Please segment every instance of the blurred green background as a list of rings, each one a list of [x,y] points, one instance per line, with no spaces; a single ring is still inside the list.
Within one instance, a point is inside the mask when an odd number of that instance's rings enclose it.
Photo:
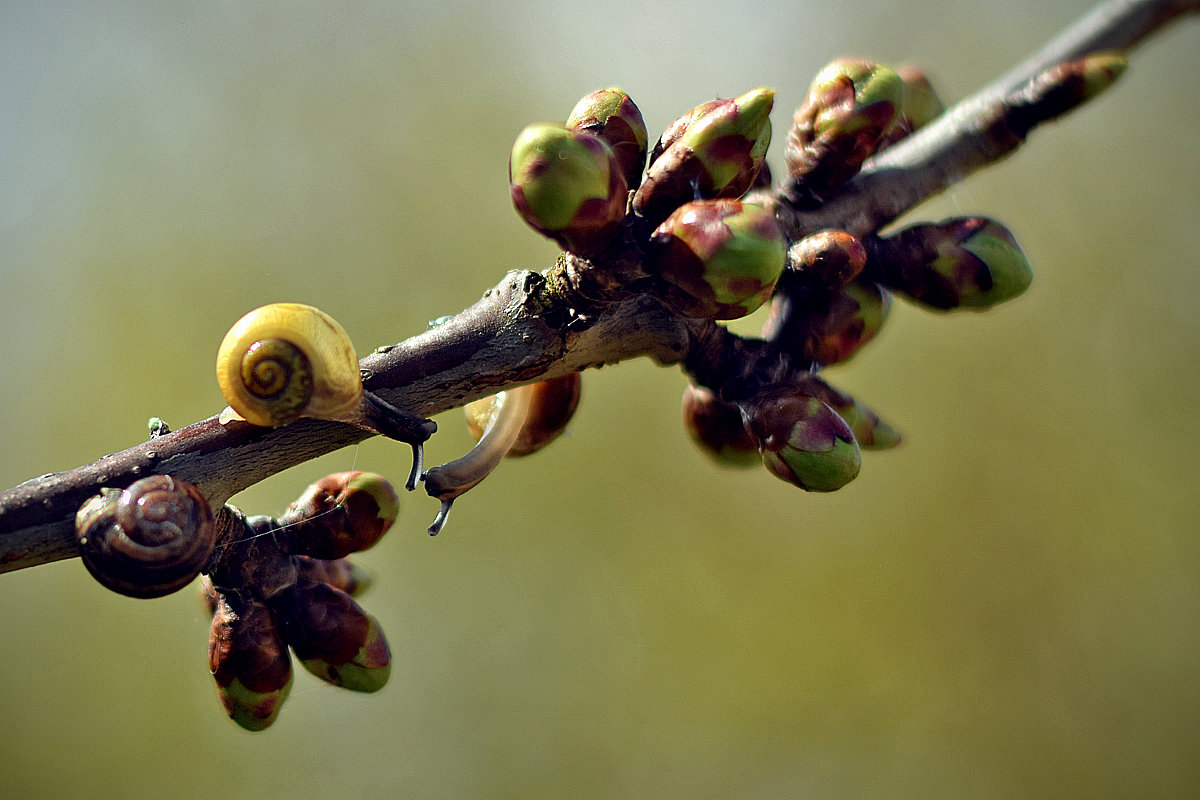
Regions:
[[[1200,70],[1200,31],[1190,22],[1151,42],[1107,98],[1036,135],[1026,150],[919,209],[916,218],[982,211],[1014,229],[1036,268],[1027,295],[986,315],[939,316],[901,305],[873,347],[828,376],[878,410],[907,436],[899,450],[867,455],[860,479],[832,496],[805,495],[760,471],[720,472],[691,447],[678,424],[682,374],[641,361],[589,373],[571,435],[537,457],[512,463],[462,500],[441,537],[424,534],[437,503],[413,494],[392,534],[360,559],[380,575],[363,602],[387,630],[395,656],[391,683],[375,697],[342,692],[301,673],[275,727],[248,735],[221,714],[206,665],[207,618],[192,588],[153,603],[107,593],[74,560],[0,576],[0,794],[7,797],[836,798],[1182,797],[1200,792],[1200,462],[1197,412],[1200,272],[1200,104],[1189,82]],[[766,84],[778,90],[771,161],[780,170],[783,132],[813,73],[840,54],[924,63],[950,102],[991,79],[1084,11],[1088,2],[609,2],[604,4],[415,2],[7,2],[0,9],[0,410],[0,486],[81,464],[144,439],[152,414],[179,428],[221,409],[211,363],[224,330],[247,309],[277,299],[315,303],[343,322],[362,351],[421,332],[428,320],[466,307],[509,268],[549,266],[556,248],[525,228],[508,204],[506,162],[513,136],[526,122],[564,118],[580,95],[614,83],[632,93],[654,133],[696,103]],[[234,498],[249,513],[276,513],[319,475],[356,466],[403,479],[409,450],[375,440],[285,473]],[[427,450],[434,463],[457,456],[470,442],[455,411]]]

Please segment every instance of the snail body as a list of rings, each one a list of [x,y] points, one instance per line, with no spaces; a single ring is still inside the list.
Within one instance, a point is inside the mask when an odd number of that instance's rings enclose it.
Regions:
[[[487,477],[510,451],[518,440],[526,421],[533,392],[532,386],[526,385],[497,394],[490,420],[476,446],[462,457],[428,470],[423,477],[427,493],[441,501],[441,507],[434,521],[428,528],[429,535],[435,535],[442,529],[454,500]]]
[[[294,303],[277,303],[261,307],[243,316],[227,333],[219,349],[217,361],[218,384],[229,406],[251,424],[269,427],[284,425],[304,416],[334,419],[351,417],[362,401],[363,389],[358,363],[349,335],[336,320],[315,307]]]
[[[216,527],[211,508],[194,484],[166,475],[152,475],[137,481],[124,490],[106,489],[82,505],[76,516],[76,535],[83,563],[96,580],[112,591],[138,598],[160,597],[175,591],[190,583],[208,563],[215,545]]]

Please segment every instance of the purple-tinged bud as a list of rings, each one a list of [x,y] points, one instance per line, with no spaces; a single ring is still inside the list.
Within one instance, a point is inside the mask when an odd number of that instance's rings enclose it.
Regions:
[[[660,222],[683,203],[702,198],[738,198],[750,188],[762,166],[771,138],[770,114],[774,97],[774,90],[759,88],[734,99],[709,102],[676,121],[667,131],[656,148],[646,175],[633,200],[634,211],[653,223]]]
[[[664,298],[681,313],[695,318],[736,319],[752,313],[770,297],[784,267],[785,239],[774,217],[760,206],[735,200],[702,200],[685,204],[672,213],[650,236],[650,247],[654,272],[668,284]]]
[[[581,374],[576,372],[532,384],[528,410],[523,424],[515,442],[504,457],[519,457],[537,452],[558,437],[565,430],[577,408],[581,392]],[[497,410],[496,398],[492,396],[468,403],[464,408],[469,430],[477,442],[481,439]]]
[[[856,477],[861,465],[861,452],[852,432],[845,421],[829,406],[817,399],[797,394],[792,386],[765,393],[746,407],[751,431],[758,441],[764,466],[774,475],[807,491],[827,492],[837,490]]]
[[[683,420],[685,429],[694,443],[719,465],[729,467],[746,467],[759,465],[762,461],[756,442],[745,427],[741,411],[737,405],[720,401],[709,389],[691,385],[685,391],[683,397]]]
[[[399,514],[399,497],[391,483],[380,474],[356,471],[332,474],[309,486],[297,501],[290,505],[278,522],[291,541],[293,552],[321,559],[338,559],[373,546],[392,525]]]
[[[802,362],[825,366],[846,361],[877,335],[886,319],[892,305],[891,294],[873,281],[858,279],[835,291],[824,290],[791,292],[782,304],[777,300],[763,330],[763,337],[787,347]]]
[[[209,667],[217,686],[218,697],[230,718],[245,729],[253,731],[263,730],[274,722],[292,684],[291,662],[280,628],[269,608],[261,602],[232,595],[219,598],[211,629],[209,644]]]
[[[511,154],[509,171],[512,200],[517,211],[529,225],[564,248],[584,257],[598,256],[617,239],[629,196],[626,180],[611,148],[603,140],[589,133],[550,123],[529,125],[518,136]]]
[[[901,440],[900,433],[871,410],[850,395],[834,387],[815,375],[808,375],[798,380],[797,391],[801,394],[821,400],[840,415],[851,430],[860,447],[864,449],[888,449],[897,445]]]
[[[862,271],[866,263],[867,253],[861,242],[849,232],[837,230],[826,230],[805,237],[790,247],[787,254],[788,267],[796,272],[798,276],[805,284],[830,289],[837,289],[846,285]]]
[[[945,111],[945,106],[937,95],[925,72],[918,67],[911,65],[897,67],[896,72],[904,84],[904,94],[900,118],[880,144],[879,151],[894,144],[935,119]]]
[[[383,688],[390,676],[390,649],[377,620],[368,614],[346,593],[327,584],[314,581],[300,581],[281,605],[286,640],[303,666],[310,672],[328,683],[356,691],[373,692]]]
[[[1010,231],[996,221],[981,217],[961,217],[905,228],[893,235],[869,241],[871,271],[876,272],[879,282],[923,306],[938,310],[962,308],[982,310],[1020,295],[1032,282],[1032,271],[1028,261]]]
[[[904,96],[904,83],[894,71],[869,61],[843,59],[832,62],[816,76],[804,104],[796,111],[785,149],[785,161],[792,183],[789,194],[818,200],[826,199],[858,172],[864,161],[877,151],[883,138],[898,120]]]
[[[623,90],[614,87],[594,92],[581,99],[572,112],[566,123],[567,128],[581,130],[596,136],[606,142],[611,148],[622,173],[629,187],[635,187],[639,184],[646,162],[648,143],[647,130],[640,110]]]
[[[357,563],[346,558],[332,559],[319,559],[306,556],[296,556],[298,580],[309,580],[322,582],[341,590],[352,596],[356,596],[364,592],[374,583],[375,577],[371,571]]]

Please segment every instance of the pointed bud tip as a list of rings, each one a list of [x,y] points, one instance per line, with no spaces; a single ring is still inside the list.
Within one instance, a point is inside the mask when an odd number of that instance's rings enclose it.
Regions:
[[[1084,100],[1090,100],[1102,93],[1114,84],[1128,68],[1128,60],[1122,51],[1110,50],[1112,51],[1098,51],[1087,56],[1081,60],[1082,67],[1081,71],[1084,79]]]

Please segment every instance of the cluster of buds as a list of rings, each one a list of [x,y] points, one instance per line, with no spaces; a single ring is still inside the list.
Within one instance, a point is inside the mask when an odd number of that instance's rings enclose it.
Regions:
[[[390,674],[390,650],[380,624],[352,598],[370,584],[369,574],[346,556],[371,547],[391,527],[399,512],[398,493],[384,477],[370,473],[348,472],[330,475],[311,485],[280,517],[242,517],[244,536],[221,546],[212,571],[202,582],[203,597],[213,615],[209,644],[209,664],[223,708],[236,723],[249,730],[263,730],[274,722],[293,682],[290,651],[305,669],[328,683],[355,691],[374,692],[385,686]]]
[[[1029,263],[1011,232],[994,220],[976,215],[908,226],[888,235],[872,234],[860,238],[841,230],[825,230],[798,237],[787,249],[785,270],[776,283],[762,337],[772,351],[794,359],[795,369],[757,381],[736,372],[730,381],[717,369],[705,375],[707,386],[689,386],[683,400],[684,425],[696,444],[719,464],[730,466],[764,465],[773,475],[809,491],[837,490],[859,473],[862,449],[892,448],[901,440],[898,432],[863,404],[816,375],[819,370],[848,360],[878,334],[889,313],[894,294],[929,310],[985,309],[1020,295],[1033,280]],[[783,200],[798,208],[813,208],[834,198],[870,157],[935,119],[945,109],[925,75],[912,67],[893,69],[864,60],[836,60],[818,74],[788,133],[784,157],[788,173],[779,191]],[[1124,61],[1114,54],[1098,54],[1051,69],[1036,82],[1030,103],[1052,103],[1063,109],[1087,100],[1114,82]]]
[[[705,102],[669,125],[647,157],[647,133],[640,111],[624,91],[612,87],[584,97],[565,122],[530,125],[519,134],[509,163],[513,204],[528,224],[579,257],[601,261],[623,242],[644,253],[658,296],[685,316],[704,319],[735,319],[753,312],[770,298],[784,266],[786,240],[773,214],[763,207],[740,199],[762,179],[771,133],[769,115],[775,94],[770,89],[755,89],[737,98]]]

